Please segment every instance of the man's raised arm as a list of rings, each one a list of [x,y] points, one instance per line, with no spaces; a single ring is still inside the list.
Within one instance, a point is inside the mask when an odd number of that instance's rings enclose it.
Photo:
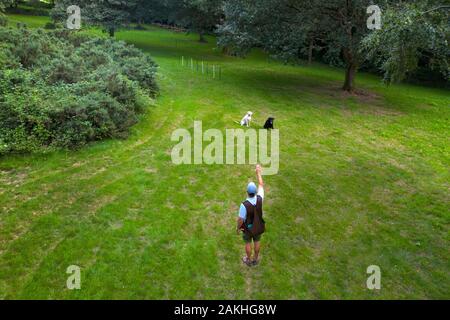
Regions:
[[[261,173],[262,171],[262,169],[260,165],[258,164],[256,167],[256,173],[258,181],[258,190],[260,187],[264,187],[264,184]]]

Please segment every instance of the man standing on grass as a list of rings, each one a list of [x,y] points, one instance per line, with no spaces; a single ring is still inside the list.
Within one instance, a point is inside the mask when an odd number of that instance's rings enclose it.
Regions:
[[[243,230],[243,237],[245,244],[246,257],[245,255],[241,260],[248,266],[253,266],[258,264],[258,259],[260,248],[260,241],[262,233],[265,231],[265,223],[262,217],[263,213],[262,208],[262,203],[264,196],[264,185],[261,173],[262,169],[260,165],[256,165],[256,173],[258,181],[258,189],[254,182],[248,183],[247,190],[248,198],[240,206],[237,228],[238,235]],[[252,241],[254,244],[254,255],[252,261]]]

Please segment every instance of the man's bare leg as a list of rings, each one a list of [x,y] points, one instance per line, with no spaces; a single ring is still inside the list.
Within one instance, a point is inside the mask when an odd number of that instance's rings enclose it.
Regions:
[[[249,262],[250,260],[251,262],[251,252],[252,254],[251,242],[247,243],[246,242],[245,251],[246,249],[246,254]]]
[[[254,261],[258,261],[259,254],[260,250],[260,242],[258,241],[259,242],[254,242]]]

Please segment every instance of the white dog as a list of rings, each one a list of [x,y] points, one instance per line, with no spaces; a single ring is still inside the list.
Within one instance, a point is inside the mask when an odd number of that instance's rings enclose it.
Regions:
[[[250,125],[250,121],[251,123],[253,113],[250,110],[244,117],[241,121],[240,124],[241,126],[245,126],[249,127]]]

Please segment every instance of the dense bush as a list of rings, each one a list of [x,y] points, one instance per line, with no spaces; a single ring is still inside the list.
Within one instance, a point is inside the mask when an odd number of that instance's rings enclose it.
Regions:
[[[47,22],[44,27],[44,29],[52,30],[56,29],[56,23],[51,22]]]
[[[0,12],[0,26],[7,26],[8,22],[8,21],[7,17]]]
[[[150,58],[134,47],[108,39],[93,38],[85,35],[59,30],[49,32],[41,30],[21,30],[0,28],[0,154],[11,152],[26,152],[60,148],[74,148],[91,141],[112,137],[123,137],[137,120],[137,116],[149,103],[149,97],[156,96],[158,89],[155,82],[156,65]]]

